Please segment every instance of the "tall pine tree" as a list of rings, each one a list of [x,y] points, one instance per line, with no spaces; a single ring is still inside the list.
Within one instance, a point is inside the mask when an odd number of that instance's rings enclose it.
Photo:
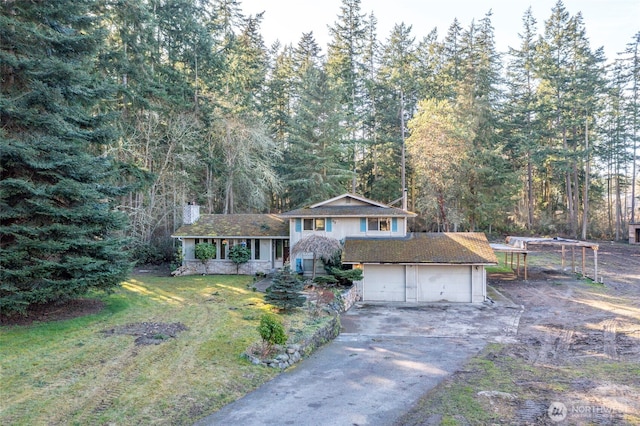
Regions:
[[[125,224],[123,216],[112,209],[110,201],[121,192],[114,184],[115,162],[100,154],[100,147],[111,141],[111,135],[96,107],[97,101],[109,95],[94,74],[96,52],[104,35],[96,29],[95,3],[90,1],[61,0],[54,2],[3,2],[0,6],[0,161],[0,313],[23,312],[31,305],[65,300],[85,294],[91,289],[107,289],[115,287],[126,277],[129,267],[124,241],[119,235]]]

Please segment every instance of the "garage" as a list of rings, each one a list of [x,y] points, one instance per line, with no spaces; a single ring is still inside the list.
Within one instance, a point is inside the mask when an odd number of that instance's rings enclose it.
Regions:
[[[378,301],[420,303],[431,302],[478,303],[486,301],[486,281],[485,266],[496,264],[497,260],[484,234],[480,233],[413,233],[404,238],[384,238],[346,237],[344,245],[342,259],[343,264],[351,264],[363,270],[363,281],[355,283],[363,301]]]
[[[457,266],[433,265],[431,266],[418,266],[417,295],[418,302],[434,302],[438,301],[459,302],[472,302],[472,272],[470,266]]]
[[[404,266],[396,265],[366,265],[363,272],[366,277],[363,284],[362,299],[368,301],[380,301],[405,302],[406,288]]]

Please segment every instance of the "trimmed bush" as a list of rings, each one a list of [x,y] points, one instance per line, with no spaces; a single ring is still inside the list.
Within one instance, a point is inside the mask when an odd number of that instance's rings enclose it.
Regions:
[[[280,345],[285,344],[288,338],[286,334],[283,326],[279,318],[272,314],[263,314],[260,319],[260,323],[258,327],[258,331],[263,341],[264,348],[262,352],[266,354],[270,352],[274,345]]]
[[[195,245],[195,257],[205,263],[210,259],[216,258],[216,248],[213,244],[207,243],[199,243]]]

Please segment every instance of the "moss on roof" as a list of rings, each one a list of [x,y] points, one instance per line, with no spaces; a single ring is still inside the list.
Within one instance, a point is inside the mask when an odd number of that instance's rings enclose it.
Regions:
[[[173,233],[173,237],[289,237],[289,222],[271,214],[231,214],[227,215],[219,214],[203,214],[193,225],[183,225]]]
[[[345,263],[415,263],[438,264],[497,264],[497,259],[484,234],[480,233],[414,233],[404,238],[384,238],[346,237],[342,260]]]

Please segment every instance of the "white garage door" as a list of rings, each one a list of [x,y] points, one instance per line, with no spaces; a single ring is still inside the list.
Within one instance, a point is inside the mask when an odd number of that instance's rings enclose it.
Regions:
[[[418,302],[434,302],[438,301],[461,302],[472,302],[472,291],[471,270],[471,266],[445,266],[435,265],[433,266],[418,266],[418,276],[417,274]]]
[[[405,301],[405,267],[394,265],[364,265],[363,298],[364,301]]]

